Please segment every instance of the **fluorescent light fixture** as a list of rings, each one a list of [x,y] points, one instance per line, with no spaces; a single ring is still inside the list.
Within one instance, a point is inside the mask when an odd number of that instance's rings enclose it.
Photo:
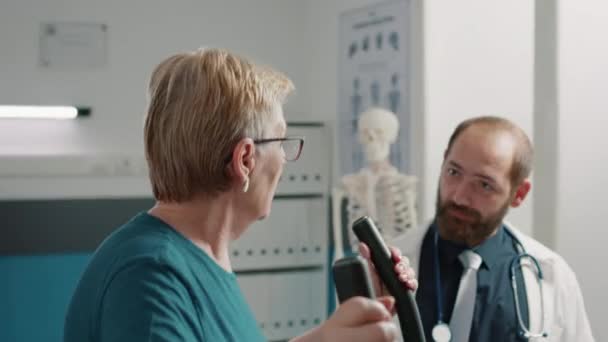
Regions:
[[[70,106],[36,106],[14,105],[0,105],[0,118],[29,119],[74,119],[80,116],[89,116],[91,111],[90,108]]]

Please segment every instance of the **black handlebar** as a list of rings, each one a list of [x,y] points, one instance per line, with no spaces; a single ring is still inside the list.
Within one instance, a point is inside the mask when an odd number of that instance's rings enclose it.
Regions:
[[[394,264],[391,258],[391,253],[371,218],[364,216],[353,223],[353,230],[358,239],[369,247],[371,254],[371,258],[380,278],[396,301],[396,309],[399,319],[404,342],[425,342],[425,337],[420,316],[413,292],[404,287],[394,270]],[[352,271],[358,273],[367,272],[366,267],[359,266],[360,263],[352,258],[344,258],[344,260],[335,262],[334,271],[338,293],[347,293],[351,295],[364,295],[369,292],[370,283],[362,284],[354,279],[367,281],[368,277],[358,274],[347,276],[345,272]],[[341,273],[336,273],[336,267],[342,269]],[[349,278],[353,281],[343,281]]]

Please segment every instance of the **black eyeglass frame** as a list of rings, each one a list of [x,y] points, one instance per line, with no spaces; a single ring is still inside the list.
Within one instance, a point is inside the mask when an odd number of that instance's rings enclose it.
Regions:
[[[257,139],[252,141],[257,144],[261,144],[273,142],[295,141],[299,141],[299,147],[298,151],[296,155],[293,159],[288,159],[286,158],[287,161],[297,161],[299,158],[302,152],[304,144],[305,138],[304,140],[304,136],[289,136],[281,138],[277,138]]]

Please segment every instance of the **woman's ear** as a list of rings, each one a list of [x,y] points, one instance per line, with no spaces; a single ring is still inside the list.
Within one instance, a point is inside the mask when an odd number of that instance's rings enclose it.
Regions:
[[[235,181],[239,184],[242,185],[249,181],[249,177],[255,166],[255,144],[251,138],[243,138],[237,143],[232,152],[232,157],[228,165],[229,171],[234,177]]]

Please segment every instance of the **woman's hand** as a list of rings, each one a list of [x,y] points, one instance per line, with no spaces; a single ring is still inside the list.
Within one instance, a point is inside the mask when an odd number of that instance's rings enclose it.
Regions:
[[[381,297],[374,300],[362,297],[353,297],[342,303],[330,318],[318,327],[295,339],[290,342],[365,342],[369,341],[386,342],[393,342],[398,338],[399,334],[398,328],[392,320],[392,314],[395,302],[393,297]]]
[[[379,298],[375,300],[361,297],[353,297],[341,304],[333,315],[326,321],[318,327],[297,338],[290,342],[306,342],[311,341],[330,342],[341,342],[345,341],[354,342],[376,341],[383,342],[395,341],[399,335],[399,330],[392,319],[395,309],[395,301],[393,297],[385,296],[388,292],[381,282],[371,259],[371,255],[367,245],[359,243],[359,253],[367,260],[369,267],[375,292]],[[391,257],[395,265],[394,270],[403,284],[407,289],[416,291],[418,284],[414,270],[410,267],[408,259],[402,255],[400,250],[394,247],[390,247]]]
[[[391,253],[391,257],[395,265],[394,270],[403,284],[410,290],[414,291],[418,288],[418,283],[415,272],[410,266],[408,258],[403,256],[400,250],[395,247],[389,247]],[[388,291],[382,284],[375,268],[371,260],[371,254],[368,246],[364,243],[359,243],[359,253],[367,260],[371,275],[373,285],[375,292],[378,296],[383,296],[388,295]]]

